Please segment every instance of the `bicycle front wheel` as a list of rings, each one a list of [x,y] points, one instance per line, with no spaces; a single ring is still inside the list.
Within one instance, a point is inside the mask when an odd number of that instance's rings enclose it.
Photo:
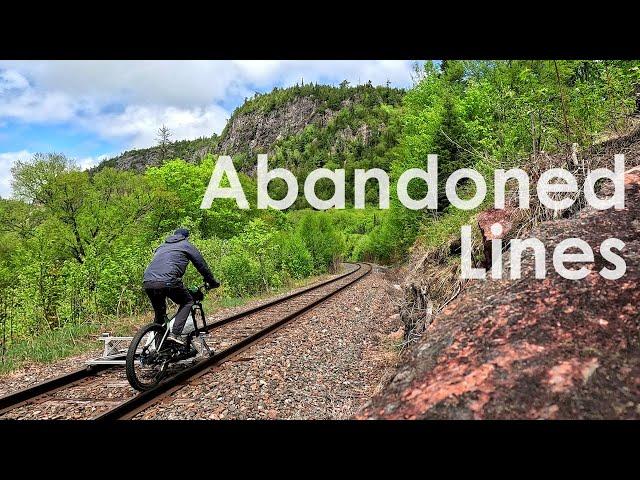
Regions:
[[[159,348],[161,342],[166,330],[163,326],[153,323],[142,327],[137,333],[133,339],[129,347],[126,358],[126,373],[128,381],[133,388],[139,391],[146,391],[158,385],[165,375],[166,363],[167,357]]]

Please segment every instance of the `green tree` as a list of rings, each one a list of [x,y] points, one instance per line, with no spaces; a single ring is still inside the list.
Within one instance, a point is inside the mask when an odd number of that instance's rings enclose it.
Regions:
[[[51,188],[56,177],[64,173],[77,169],[74,163],[63,155],[55,153],[42,154],[37,152],[30,160],[19,160],[15,162],[11,169],[13,194],[18,198],[31,203],[40,204],[46,204],[50,199],[52,194]]]

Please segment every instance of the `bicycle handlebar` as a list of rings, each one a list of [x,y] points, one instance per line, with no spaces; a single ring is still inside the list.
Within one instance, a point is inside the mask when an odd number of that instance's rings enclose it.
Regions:
[[[220,284],[214,287],[210,286],[206,282],[194,288],[196,289],[204,292],[205,293],[213,289],[218,288]]]

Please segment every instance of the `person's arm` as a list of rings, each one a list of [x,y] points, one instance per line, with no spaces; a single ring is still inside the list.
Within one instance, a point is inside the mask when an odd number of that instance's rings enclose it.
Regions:
[[[213,275],[206,261],[202,255],[197,248],[187,241],[187,255],[198,271],[203,277],[205,282],[211,286],[212,288],[216,288],[220,285]]]

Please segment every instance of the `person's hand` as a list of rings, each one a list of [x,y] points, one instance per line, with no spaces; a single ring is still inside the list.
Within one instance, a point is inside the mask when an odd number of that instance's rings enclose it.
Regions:
[[[205,288],[208,290],[215,289],[213,288],[218,288],[220,285],[220,283],[214,280],[213,282],[205,282]]]

